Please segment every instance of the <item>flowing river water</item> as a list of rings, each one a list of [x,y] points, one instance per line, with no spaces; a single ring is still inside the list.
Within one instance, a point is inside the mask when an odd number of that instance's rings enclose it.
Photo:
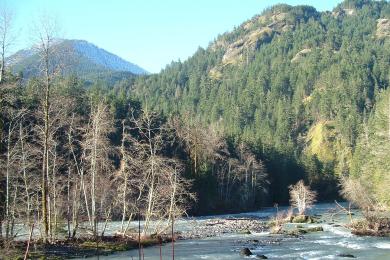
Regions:
[[[256,259],[256,255],[263,255],[270,259],[347,259],[352,256],[359,259],[390,259],[390,238],[368,237],[361,237],[353,235],[349,230],[342,226],[349,220],[346,214],[335,214],[335,204],[318,204],[311,210],[310,214],[321,216],[319,223],[311,224],[304,224],[305,227],[323,227],[324,231],[310,233],[297,237],[282,235],[274,235],[267,232],[244,234],[230,233],[201,239],[181,240],[174,243],[175,259],[187,260],[192,259],[224,259],[229,260],[251,258]],[[256,212],[185,219],[178,221],[175,226],[176,231],[191,231],[206,222],[214,219],[235,218],[257,218],[265,221],[276,214],[276,209],[265,209]],[[113,254],[108,256],[93,257],[92,259],[112,259],[121,260],[138,259],[139,250],[131,250]],[[144,259],[160,259],[160,246],[154,246],[143,249]],[[172,243],[162,245],[162,259],[172,259]],[[254,255],[247,257],[240,256],[240,250],[246,247],[250,248]],[[119,224],[114,222],[107,229],[108,233],[118,230]],[[353,218],[359,218],[360,213],[355,210]],[[295,224],[287,224],[287,228],[295,228]],[[138,223],[132,223],[135,227]]]

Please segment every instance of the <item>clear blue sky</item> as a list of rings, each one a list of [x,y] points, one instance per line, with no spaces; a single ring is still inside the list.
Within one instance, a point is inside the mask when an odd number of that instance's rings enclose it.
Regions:
[[[330,10],[341,0],[300,0],[198,0],[1,0],[15,13],[14,26],[18,32],[17,42],[13,47],[13,51],[32,45],[31,36],[31,25],[41,13],[49,13],[54,15],[60,25],[62,38],[83,39],[91,42],[127,60],[137,64],[151,72],[157,72],[173,60],[185,60],[194,53],[199,46],[206,47],[217,35],[231,30],[256,14],[261,12],[265,8],[281,2],[293,5],[305,4],[314,6],[319,11]]]

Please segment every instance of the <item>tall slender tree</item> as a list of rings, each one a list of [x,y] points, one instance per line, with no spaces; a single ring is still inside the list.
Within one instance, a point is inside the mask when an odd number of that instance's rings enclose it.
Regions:
[[[43,122],[44,126],[43,130],[42,141],[43,146],[42,153],[41,199],[42,201],[41,212],[44,241],[48,241],[49,234],[48,205],[48,177],[50,174],[50,157],[49,148],[50,128],[51,128],[50,121],[51,98],[52,86],[54,77],[58,74],[58,66],[56,66],[54,61],[56,52],[54,45],[57,33],[57,26],[55,20],[47,15],[43,15],[36,25],[35,32],[37,39],[37,43],[36,47],[40,58],[39,68],[41,73],[42,78],[41,87],[42,85],[43,98],[41,102],[41,106],[43,117]]]
[[[4,6],[0,6],[0,86],[3,81],[4,81],[5,69],[5,60],[7,53],[8,50],[13,41],[12,36],[12,20],[13,16],[11,11],[6,7]]]

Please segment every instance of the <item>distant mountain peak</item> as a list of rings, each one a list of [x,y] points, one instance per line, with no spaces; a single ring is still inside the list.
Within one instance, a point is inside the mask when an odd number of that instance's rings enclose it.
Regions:
[[[72,43],[74,48],[78,53],[83,54],[89,59],[94,62],[105,67],[107,67],[115,71],[126,71],[131,72],[135,74],[150,74],[146,70],[134,64],[123,59],[118,56],[107,51],[87,41],[83,40],[65,40],[65,42],[68,41]]]
[[[67,39],[57,39],[54,43],[54,47],[60,52],[66,53],[66,55],[61,55],[61,61],[55,61],[55,63],[60,62],[66,64],[64,74],[75,74],[81,77],[87,74],[95,74],[113,72],[125,72],[140,75],[149,74],[146,70],[137,65],[127,61],[122,58],[99,47],[85,40]],[[7,62],[15,74],[16,73],[22,72],[25,78],[38,75],[39,58],[35,47],[21,50],[7,58]]]

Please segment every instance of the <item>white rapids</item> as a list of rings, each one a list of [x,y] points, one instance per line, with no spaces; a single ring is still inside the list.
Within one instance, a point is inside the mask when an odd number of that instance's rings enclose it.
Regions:
[[[306,234],[301,237],[289,237],[282,235],[272,235],[268,232],[261,232],[249,234],[222,234],[218,236],[200,239],[188,240],[183,240],[175,242],[175,259],[187,260],[194,259],[220,260],[256,259],[256,255],[264,255],[269,259],[349,259],[344,256],[353,256],[359,259],[390,259],[390,238],[366,237],[359,237],[354,235],[346,228],[342,226],[349,219],[344,215],[333,215],[335,206],[334,204],[318,204],[311,210],[311,214],[321,215],[320,223],[312,224],[303,224],[306,226],[322,226],[325,231]],[[195,226],[211,219],[219,218],[246,217],[259,218],[263,219],[268,217],[272,217],[275,213],[275,209],[266,209],[255,212],[227,215],[195,218],[179,220],[176,230],[190,230]],[[138,250],[132,250],[130,251],[120,252],[107,256],[100,256],[91,259],[115,259],[119,260],[138,259]],[[155,259],[160,259],[160,249],[157,245],[144,249],[144,259],[148,260]],[[169,243],[162,246],[162,259],[172,259],[172,244]],[[245,247],[249,247],[254,255],[249,257],[243,257],[239,255],[240,250]],[[110,226],[108,232],[115,230],[118,224]],[[354,217],[358,217],[360,213],[355,211]]]

